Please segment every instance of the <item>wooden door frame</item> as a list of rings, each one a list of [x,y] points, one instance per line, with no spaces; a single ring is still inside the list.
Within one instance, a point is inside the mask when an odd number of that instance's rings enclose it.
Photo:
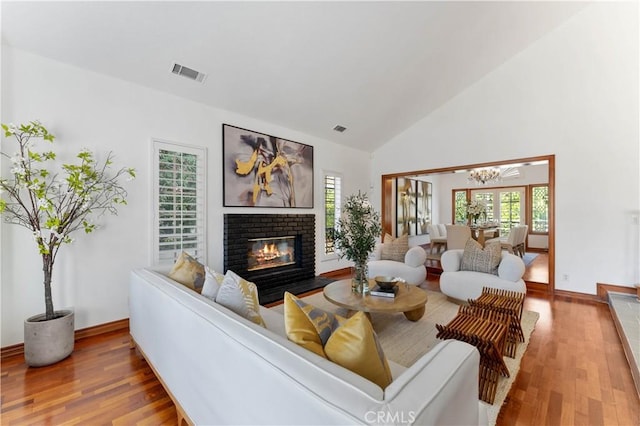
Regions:
[[[381,176],[381,216],[383,232],[393,235],[393,208],[395,204],[392,198],[393,190],[393,183],[395,178],[431,174],[452,172],[460,170],[497,166],[519,163],[529,163],[541,161],[548,161],[549,207],[548,258],[548,286],[546,286],[546,292],[553,296],[555,289],[555,155],[545,155],[543,156],[531,157],[491,162],[473,164],[442,168],[413,171],[409,171],[400,173],[386,174]]]

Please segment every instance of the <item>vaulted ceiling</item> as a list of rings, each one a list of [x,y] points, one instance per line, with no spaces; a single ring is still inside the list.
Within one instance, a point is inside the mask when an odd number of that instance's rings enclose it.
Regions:
[[[113,2],[57,2],[1,1],[2,43],[79,67],[125,80],[215,107],[249,116],[367,151],[372,151],[436,109],[582,9],[586,2],[445,2]],[[208,76],[202,84],[170,73],[174,61]],[[331,130],[337,124],[348,127],[343,134]]]

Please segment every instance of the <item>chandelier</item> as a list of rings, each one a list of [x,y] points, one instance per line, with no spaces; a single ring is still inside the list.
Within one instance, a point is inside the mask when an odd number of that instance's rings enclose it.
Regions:
[[[487,169],[475,169],[470,171],[468,179],[469,182],[473,182],[478,185],[486,185],[486,184],[499,181],[501,178],[501,173],[500,169],[494,168]]]

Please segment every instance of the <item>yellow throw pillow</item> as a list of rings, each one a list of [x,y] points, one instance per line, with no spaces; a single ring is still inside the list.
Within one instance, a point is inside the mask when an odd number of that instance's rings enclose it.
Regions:
[[[381,260],[391,260],[400,262],[404,262],[406,253],[409,249],[408,240],[408,234],[405,234],[400,237],[396,238],[388,234],[385,234],[381,253]]]
[[[306,303],[289,292],[285,292],[284,299],[285,330],[288,338],[295,343],[323,357],[327,358],[323,348],[332,333],[344,320],[344,318],[322,310]]]
[[[348,319],[322,310],[306,303],[286,291],[284,299],[284,305],[285,327],[288,338],[299,345],[344,367],[379,385],[383,389],[391,383],[392,379],[391,372],[385,356],[369,320],[363,312],[359,312]]]
[[[324,348],[327,358],[332,361],[375,383],[384,389],[392,382],[392,375],[385,355],[369,320],[363,312],[359,311],[347,320],[332,334]]]
[[[259,313],[259,301],[257,289],[255,284],[246,280],[229,270],[225,275],[215,299],[216,302],[223,306],[259,325],[266,327],[263,319]]]
[[[199,293],[201,293],[205,278],[205,273],[204,266],[194,258],[185,252],[182,252],[176,261],[168,276],[170,278]]]

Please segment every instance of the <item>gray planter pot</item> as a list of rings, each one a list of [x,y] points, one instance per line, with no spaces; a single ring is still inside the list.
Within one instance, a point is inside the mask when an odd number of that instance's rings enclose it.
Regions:
[[[34,367],[46,366],[57,362],[65,358],[71,354],[74,348],[74,312],[70,310],[64,310],[60,311],[55,311],[56,318],[48,321],[44,320],[45,316],[44,314],[35,315],[25,320],[24,325],[24,354],[27,365]]]

